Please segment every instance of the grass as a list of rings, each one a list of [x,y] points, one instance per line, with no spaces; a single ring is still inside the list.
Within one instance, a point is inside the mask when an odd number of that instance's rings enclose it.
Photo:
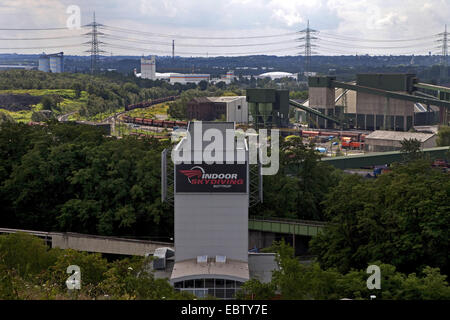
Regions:
[[[59,115],[79,110],[82,107],[86,105],[88,96],[87,92],[83,91],[81,94],[80,98],[76,99],[75,91],[71,89],[22,89],[18,90],[0,90],[0,94],[28,94],[34,96],[56,95],[60,96],[63,100],[59,104],[59,110],[54,110],[55,115]],[[9,111],[5,109],[0,109],[3,112],[9,115],[17,122],[30,122],[33,112],[41,111],[43,107],[40,103],[35,105],[31,105],[31,110],[25,110],[14,112]]]
[[[152,118],[156,118],[157,115],[162,115],[168,117],[168,114],[169,104],[165,103],[161,103],[163,104],[158,104],[147,108],[141,109],[136,109],[129,112],[128,115],[132,117]]]

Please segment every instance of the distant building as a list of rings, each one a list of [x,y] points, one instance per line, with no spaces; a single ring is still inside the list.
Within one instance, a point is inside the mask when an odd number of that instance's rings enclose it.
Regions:
[[[292,78],[296,79],[298,75],[286,72],[268,72],[266,73],[261,74],[256,78],[265,78],[269,77],[272,80],[284,78]]]
[[[64,72],[64,54],[65,53],[61,52],[60,53],[52,54],[48,55],[44,53],[39,57],[39,65],[38,70],[45,72],[60,73]]]
[[[39,59],[39,65],[38,70],[41,71],[46,72],[50,72],[50,59],[48,55],[42,54]]]
[[[226,114],[226,103],[222,102],[212,102],[209,98],[205,97],[199,97],[195,98],[188,102],[187,107],[187,116],[190,121],[194,119],[204,121],[210,121],[218,119],[222,116]]]
[[[431,148],[436,146],[437,135],[433,133],[404,132],[403,132],[378,130],[373,132],[365,137],[365,147],[367,151],[374,152],[380,152],[395,151],[401,149],[401,142],[405,139],[418,139],[421,143],[421,148]]]
[[[153,56],[149,59],[144,58],[141,58],[141,78],[145,79],[156,80],[156,60],[155,56]]]
[[[210,78],[210,74],[172,74],[170,77],[170,83],[179,83],[183,84],[190,83],[195,83],[197,84],[202,81],[206,81],[209,82]]]
[[[208,99],[214,103],[225,103],[226,107],[226,122],[244,123],[248,123],[248,114],[249,116],[248,108],[248,104],[246,100],[246,96],[225,96],[221,97],[208,97]]]
[[[0,70],[7,70],[14,69],[29,70],[36,69],[36,67],[35,66],[21,65],[0,65]]]
[[[302,105],[310,107],[330,116],[344,119],[350,129],[369,130],[367,131],[380,130],[407,131],[414,126],[432,125],[439,123],[440,111],[437,106],[429,106],[411,101],[392,98],[388,100],[385,96],[354,90],[330,87],[325,80],[336,79],[330,76],[328,77],[309,77],[309,99]],[[416,76],[412,74],[357,74],[357,82],[349,82],[348,85],[357,85],[382,90],[386,90],[404,94],[412,94],[412,82]],[[310,127],[333,128],[334,124],[327,120],[308,115]]]
[[[245,96],[224,96],[222,97],[201,97],[192,99],[187,105],[187,116],[189,120],[196,119],[196,120],[209,121],[219,119],[225,115],[227,122],[244,123],[248,123],[249,112],[248,111],[248,104]]]

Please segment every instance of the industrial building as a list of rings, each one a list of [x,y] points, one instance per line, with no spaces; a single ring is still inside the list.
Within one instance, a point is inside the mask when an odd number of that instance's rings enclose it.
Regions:
[[[150,59],[142,57],[141,60],[141,78],[144,79],[156,80],[156,59],[153,55]]]
[[[248,111],[248,104],[246,100],[246,96],[225,96],[223,97],[209,97],[208,99],[215,104],[225,104],[226,114],[226,122],[244,123],[248,123],[249,112]]]
[[[440,122],[445,123],[447,103],[436,98],[428,96],[417,90],[425,85],[418,82],[414,74],[358,74],[356,82],[346,83],[336,81],[335,77],[327,76],[309,77],[309,100],[303,106],[314,109],[327,116],[338,119],[350,129],[369,130],[379,130],[408,131],[415,125],[430,125]],[[311,127],[326,128],[334,128],[336,122],[317,116],[310,116],[308,122]]]
[[[246,98],[248,103],[249,112],[255,128],[285,127],[289,127],[289,105],[290,103],[288,90],[264,89],[247,89],[247,94]]]
[[[177,290],[190,292],[201,298],[209,295],[222,299],[233,299],[243,283],[252,277],[264,282],[271,281],[271,271],[277,269],[274,254],[249,254],[249,229],[250,177],[248,147],[247,141],[238,139],[231,144],[225,139],[215,154],[222,155],[212,164],[206,164],[205,159],[199,161],[195,157],[201,155],[209,142],[202,139],[208,129],[214,129],[226,137],[227,131],[235,137],[235,127],[233,122],[190,122],[188,128],[190,138],[184,137],[172,151],[187,150],[192,154],[192,159],[188,161],[170,163],[168,149],[162,152],[162,198],[166,203],[173,194],[174,216],[174,233],[175,249],[173,263],[168,263],[158,271],[154,264],[155,277],[166,276]],[[173,193],[168,191],[173,174]],[[199,137],[202,142],[198,145]]]
[[[231,84],[236,78],[236,77],[233,70],[229,70],[225,75],[223,75],[218,79],[211,79],[211,83],[216,84],[214,83],[223,82],[227,84]]]
[[[366,151],[373,152],[379,152],[396,151],[401,149],[401,142],[404,140],[417,139],[421,144],[421,148],[432,148],[436,147],[437,135],[433,133],[403,132],[396,132],[390,131],[378,130],[371,133],[365,137],[365,145]]]
[[[48,55],[44,53],[39,57],[39,64],[38,69],[39,71],[56,73],[60,73],[64,72],[64,52],[59,52],[61,53],[51,54]]]
[[[248,113],[248,105],[245,96],[226,96],[224,97],[203,97],[195,98],[188,102],[187,107],[187,116],[189,120],[193,120],[193,119],[205,121],[211,121],[224,117],[229,122],[244,123],[248,123],[249,114]]]
[[[197,84],[202,81],[206,81],[209,82],[210,78],[210,74],[171,74],[170,77],[170,83],[181,83],[179,84],[195,83]]]
[[[195,120],[210,121],[219,119],[226,114],[226,103],[215,103],[206,97],[193,98],[193,99],[187,103],[187,110],[186,108],[187,118],[190,120],[197,119]]]

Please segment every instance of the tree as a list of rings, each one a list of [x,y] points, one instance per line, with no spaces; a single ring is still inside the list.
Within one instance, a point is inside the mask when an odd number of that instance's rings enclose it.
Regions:
[[[392,166],[392,172],[384,174],[374,180],[367,180],[355,175],[345,176],[341,181],[324,199],[325,215],[330,222],[320,234],[313,238],[310,244],[312,252],[318,256],[318,260],[323,268],[337,268],[342,272],[347,272],[352,268],[363,268],[373,261],[388,261],[402,272],[417,272],[427,265],[440,268],[445,274],[449,274],[450,268],[447,252],[450,245],[450,235],[447,230],[450,220],[450,180],[446,174],[432,168],[429,161],[418,160],[403,165],[399,164]]]
[[[75,82],[72,86],[73,91],[74,89],[75,94],[75,98],[78,99],[81,97],[82,89],[83,91],[83,87],[80,82]]]
[[[357,299],[368,299],[374,291],[367,289],[368,274],[366,272],[367,265],[364,269],[353,269],[348,272],[343,273],[334,268],[324,269],[318,263],[306,264],[302,263],[293,256],[293,249],[282,241],[274,243],[271,248],[276,254],[276,259],[279,269],[272,272],[272,281],[268,283],[261,283],[255,280],[248,281],[242,286],[243,290],[239,294],[240,299],[273,299],[278,292],[281,299],[308,300],[335,300],[344,298]],[[376,291],[377,299],[394,300],[425,300],[430,299],[435,300],[439,299],[446,300],[450,298],[450,288],[446,280],[446,276],[441,274],[439,268],[424,267],[418,274],[412,273],[407,275],[398,271],[394,266],[376,261],[369,263],[380,266],[381,273],[381,289]]]
[[[203,80],[199,82],[198,85],[199,89],[203,91],[205,91],[206,90],[208,86],[208,82],[204,80]]]
[[[0,264],[10,270],[15,270],[19,276],[28,279],[48,268],[56,261],[57,257],[55,253],[48,250],[47,246],[43,240],[25,233],[19,233],[21,232],[7,235],[0,235]]]
[[[42,103],[43,110],[51,110],[56,107],[56,102],[54,98],[50,96],[44,96],[42,100],[41,101],[41,105]]]
[[[440,146],[450,146],[450,126],[448,126],[442,125],[444,126],[440,126],[438,133],[437,145]]]
[[[417,159],[421,154],[421,142],[418,140],[414,138],[415,139],[402,139],[404,140],[399,143],[401,143],[401,147],[400,151],[406,154],[406,156],[410,159]]]
[[[14,121],[14,119],[9,115],[3,112],[0,112],[0,125],[4,122],[9,122],[13,123]]]
[[[327,192],[330,188],[338,183],[341,173],[337,170],[319,161],[320,156],[314,149],[314,145],[304,145],[301,138],[297,136],[288,136],[285,140],[280,143],[280,168],[278,174],[271,176],[264,176],[264,203],[250,209],[253,215],[281,217],[299,219],[324,220],[323,207],[322,202]]]

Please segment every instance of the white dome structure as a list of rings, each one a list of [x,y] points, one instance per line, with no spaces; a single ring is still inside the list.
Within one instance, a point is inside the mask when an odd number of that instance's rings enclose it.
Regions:
[[[281,72],[275,71],[277,72],[269,72],[261,74],[257,77],[262,78],[270,77],[273,81],[275,79],[279,79],[288,77],[293,78],[297,78],[297,75],[295,74],[290,73],[286,72]]]

